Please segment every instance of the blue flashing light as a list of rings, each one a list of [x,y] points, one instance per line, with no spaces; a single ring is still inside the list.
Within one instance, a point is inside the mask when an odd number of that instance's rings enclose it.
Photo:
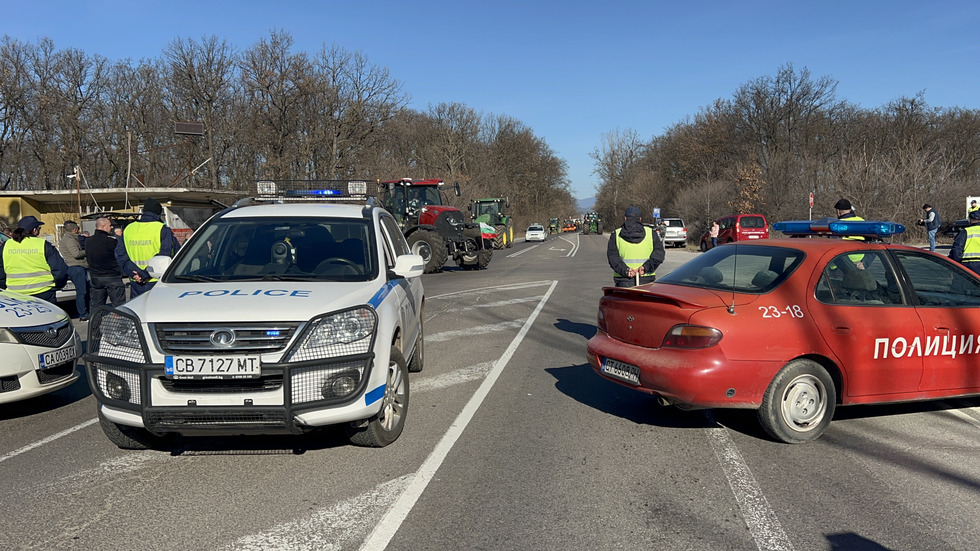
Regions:
[[[773,224],[772,228],[777,231],[790,235],[812,234],[811,225],[811,221],[781,221]]]
[[[802,236],[815,236],[819,235],[843,237],[848,236],[872,236],[883,238],[903,233],[906,229],[904,225],[892,222],[882,221],[844,221],[832,218],[825,218],[820,220],[810,221],[785,221],[777,222],[772,225],[773,229],[787,235]]]
[[[280,336],[281,331],[277,330],[267,330],[266,332],[266,336],[272,337],[276,337]]]
[[[830,224],[830,231],[835,234],[842,235],[872,235],[881,237],[885,237],[899,234],[905,232],[905,226],[897,223],[881,221],[838,221]]]
[[[308,190],[297,189],[293,190],[286,190],[286,196],[339,196],[343,195],[343,191],[332,189],[320,189]]]

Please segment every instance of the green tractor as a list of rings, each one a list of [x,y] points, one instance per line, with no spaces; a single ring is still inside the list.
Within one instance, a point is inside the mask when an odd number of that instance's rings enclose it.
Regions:
[[[471,201],[469,208],[473,222],[486,224],[495,228],[497,232],[494,244],[495,249],[511,248],[513,244],[513,224],[512,217],[506,212],[510,209],[509,198],[486,198]]]
[[[583,225],[583,233],[586,235],[593,233],[598,235],[602,235],[602,221],[600,215],[596,212],[590,212],[585,215]]]
[[[549,218],[549,224],[548,228],[550,234],[556,234],[561,233],[561,226],[560,222],[558,218]]]

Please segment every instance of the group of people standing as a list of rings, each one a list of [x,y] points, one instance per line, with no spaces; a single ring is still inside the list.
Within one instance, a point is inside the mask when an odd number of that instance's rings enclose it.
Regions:
[[[156,281],[146,270],[150,258],[159,255],[174,256],[180,245],[170,228],[162,220],[163,208],[157,200],[150,198],[144,201],[143,211],[138,221],[129,224],[122,230],[114,229],[110,220],[104,217],[96,218],[94,236],[82,236],[80,225],[70,220],[63,224],[64,233],[57,249],[48,241],[40,237],[40,228],[45,224],[33,216],[22,217],[8,239],[0,245],[0,287],[57,304],[56,293],[70,280],[74,283],[76,309],[80,321],[87,321],[93,309],[108,303],[115,307],[126,301],[126,287],[122,279],[129,279],[130,298],[140,295],[152,288]]]
[[[614,282],[617,287],[627,287],[655,282],[655,270],[665,260],[665,250],[662,240],[653,228],[642,224],[641,210],[632,205],[626,211],[623,225],[611,234],[607,249],[607,260],[614,273]],[[970,206],[968,216],[970,225],[958,233],[953,243],[949,256],[980,275],[980,207],[974,199]],[[929,250],[935,252],[936,246],[936,236],[942,223],[939,212],[929,203],[923,205],[924,216],[917,222],[926,228],[929,242]],[[845,198],[836,202],[834,208],[838,219],[848,221],[863,221],[861,217],[857,216],[849,200]],[[714,221],[709,231],[712,247],[717,246],[718,224]]]

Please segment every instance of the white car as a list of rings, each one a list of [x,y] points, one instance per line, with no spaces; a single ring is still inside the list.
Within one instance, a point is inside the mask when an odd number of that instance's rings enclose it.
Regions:
[[[381,447],[390,444],[402,433],[409,403],[409,374],[423,367],[423,258],[412,253],[394,218],[379,205],[304,203],[238,205],[217,214],[196,231],[169,266],[157,264],[162,277],[151,290],[116,309],[97,309],[90,322],[89,353],[85,356],[91,388],[98,401],[101,425],[108,438],[121,448],[159,447],[167,434],[298,434],[327,425],[344,425],[353,444]]]
[[[525,235],[525,241],[529,242],[532,241],[545,241],[547,238],[547,233],[543,225],[539,224],[531,224],[527,229]]]
[[[82,351],[82,343],[68,315],[55,305],[33,297],[4,290],[0,292],[0,403],[13,402],[59,390],[74,383],[81,375],[75,367]]]

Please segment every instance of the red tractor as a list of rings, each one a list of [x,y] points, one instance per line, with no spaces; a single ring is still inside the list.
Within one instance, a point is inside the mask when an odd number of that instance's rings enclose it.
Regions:
[[[417,180],[405,179],[379,182],[379,196],[384,206],[399,222],[412,251],[425,259],[425,273],[440,272],[450,255],[461,269],[481,269],[486,267],[492,258],[493,244],[496,235],[493,227],[474,223],[467,223],[461,210],[447,205],[442,194],[443,181],[438,179]],[[460,188],[457,182],[453,187],[456,196],[460,196]]]

